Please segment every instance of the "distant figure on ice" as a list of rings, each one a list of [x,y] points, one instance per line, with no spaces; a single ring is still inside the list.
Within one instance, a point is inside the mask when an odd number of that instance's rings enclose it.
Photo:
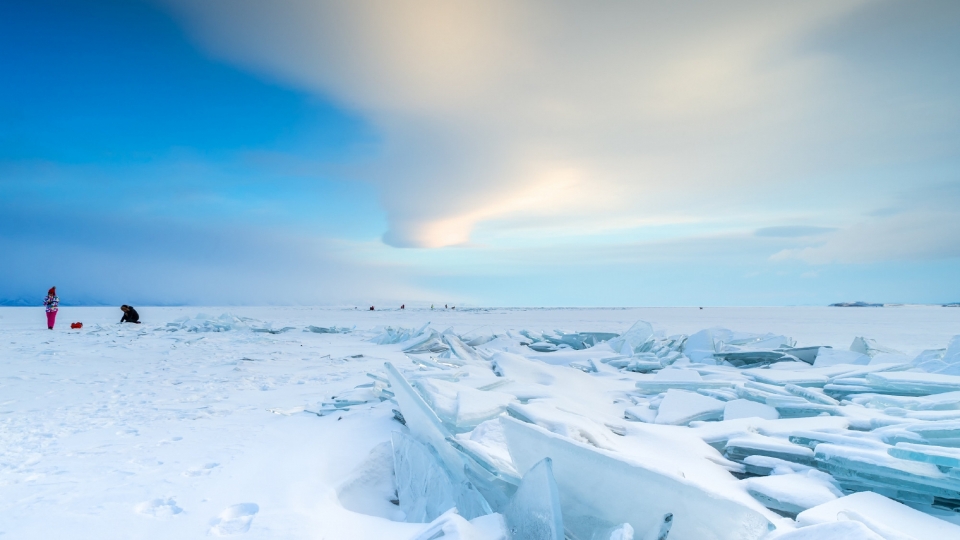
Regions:
[[[59,299],[56,293],[56,288],[55,286],[48,289],[48,294],[44,300],[43,304],[45,307],[48,327],[51,331],[54,327],[56,316],[58,311]]]
[[[374,306],[370,306],[369,310],[372,311],[376,310],[375,309]]]
[[[131,306],[126,305],[122,305],[120,309],[124,312],[124,314],[120,322],[121,323],[127,322],[131,323],[140,324],[138,312]]]
[[[405,304],[402,304],[400,308],[402,310],[406,309],[405,308]]]

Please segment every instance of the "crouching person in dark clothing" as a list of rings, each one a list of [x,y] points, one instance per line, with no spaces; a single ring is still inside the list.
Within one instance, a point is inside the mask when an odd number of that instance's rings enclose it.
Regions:
[[[126,322],[140,324],[138,312],[131,306],[123,305],[121,309],[124,313],[124,314],[120,322],[122,323]]]

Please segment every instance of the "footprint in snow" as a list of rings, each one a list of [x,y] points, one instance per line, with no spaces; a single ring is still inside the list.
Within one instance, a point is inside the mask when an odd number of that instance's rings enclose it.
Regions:
[[[167,518],[180,513],[184,510],[176,505],[175,499],[169,498],[167,499],[155,499],[150,501],[146,501],[136,505],[135,510],[138,513],[158,518]]]
[[[230,506],[220,513],[219,517],[212,520],[210,532],[215,535],[220,536],[225,536],[244,533],[248,531],[254,517],[259,510],[259,505],[252,503],[243,503]]]
[[[217,463],[208,463],[201,467],[194,467],[187,470],[183,472],[183,476],[190,477],[196,477],[204,475],[209,475],[212,471],[214,469],[220,465]]]

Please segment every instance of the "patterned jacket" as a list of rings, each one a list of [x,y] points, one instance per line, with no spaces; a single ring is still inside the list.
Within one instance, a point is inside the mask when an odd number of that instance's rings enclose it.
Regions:
[[[60,297],[56,296],[48,295],[44,300],[43,304],[46,308],[46,312],[58,312],[59,298]]]

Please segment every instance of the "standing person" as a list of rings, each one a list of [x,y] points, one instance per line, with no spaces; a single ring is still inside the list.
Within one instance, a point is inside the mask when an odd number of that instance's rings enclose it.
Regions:
[[[47,319],[48,329],[53,330],[57,313],[58,311],[59,299],[56,293],[56,288],[55,286],[48,289],[48,294],[44,300],[43,305],[45,306]]]
[[[127,322],[131,323],[140,324],[138,312],[131,306],[127,305],[122,305],[121,308],[124,314],[120,322],[121,323]]]

